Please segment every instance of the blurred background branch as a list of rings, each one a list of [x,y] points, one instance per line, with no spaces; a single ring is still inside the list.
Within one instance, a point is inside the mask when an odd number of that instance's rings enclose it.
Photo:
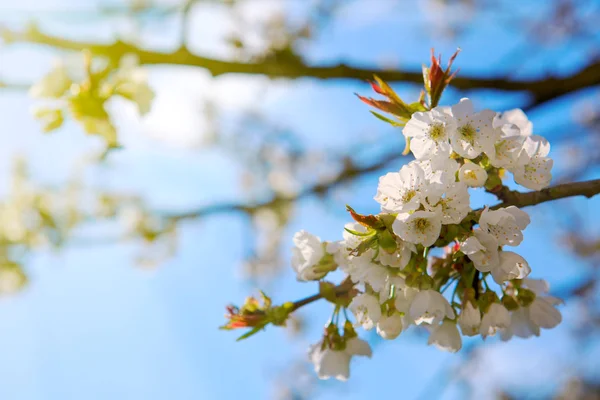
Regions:
[[[264,75],[274,78],[352,79],[364,81],[371,80],[375,74],[387,82],[407,82],[422,85],[422,74],[420,70],[381,69],[374,66],[361,68],[341,63],[328,66],[310,65],[302,61],[301,57],[282,58],[275,56],[251,62],[239,62],[205,57],[193,54],[185,45],[170,53],[152,51],[121,41],[109,44],[75,41],[45,34],[32,24],[27,30],[18,32],[5,29],[2,33],[3,41],[8,44],[21,42],[37,44],[63,50],[78,51],[89,50],[96,55],[106,57],[117,63],[125,54],[136,54],[141,64],[182,65],[198,67],[208,71],[213,76],[232,74]],[[586,66],[566,76],[559,77],[550,75],[533,79],[519,79],[511,78],[510,74],[493,78],[481,78],[463,73],[453,80],[453,87],[462,90],[491,89],[503,91],[526,92],[530,98],[528,109],[573,92],[600,84],[600,59],[592,59]],[[187,15],[192,5],[189,1],[184,9]],[[181,28],[186,31],[185,25]]]

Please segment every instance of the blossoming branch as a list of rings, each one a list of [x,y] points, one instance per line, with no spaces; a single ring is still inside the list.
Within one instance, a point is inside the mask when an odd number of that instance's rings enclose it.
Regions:
[[[401,129],[407,141],[406,153],[411,152],[416,158],[396,172],[390,172],[381,177],[374,199],[381,205],[381,214],[364,216],[347,207],[353,221],[345,225],[341,240],[326,242],[306,231],[296,232],[291,263],[299,281],[319,281],[319,293],[306,299],[277,306],[264,294],[262,304],[252,297],[240,308],[229,306],[228,322],[223,329],[251,328],[242,338],[258,332],[269,324],[284,325],[289,314],[300,307],[323,298],[333,303],[333,313],[320,340],[309,349],[309,356],[319,377],[346,380],[350,375],[349,365],[353,356],[371,356],[370,345],[358,337],[356,328],[373,329],[384,339],[393,340],[412,325],[425,326],[430,333],[428,342],[445,351],[456,352],[462,348],[462,336],[498,336],[502,338],[539,336],[542,329],[554,328],[563,320],[558,307],[562,301],[550,295],[548,282],[529,278],[532,269],[526,260],[515,251],[524,239],[523,232],[530,223],[529,214],[517,207],[579,194],[590,197],[600,192],[600,180],[549,189],[553,160],[548,157],[550,146],[546,139],[533,133],[533,125],[519,108],[503,112],[478,110],[467,97],[450,106],[438,106],[442,93],[455,75],[450,69],[458,51],[451,58],[446,69],[441,68],[441,59],[433,57],[431,65],[423,70],[425,89],[418,101],[406,104],[385,82],[377,78],[371,87],[386,100],[359,97],[363,102],[391,116],[372,111],[376,117]],[[473,210],[470,205],[470,193],[472,189],[493,192],[504,203],[497,207]],[[509,171],[518,185],[539,192],[521,193],[508,190],[502,182]],[[346,273],[346,279],[338,286],[323,279],[335,269]],[[435,248],[442,249],[442,254],[431,255]],[[351,320],[346,310],[355,316]]]

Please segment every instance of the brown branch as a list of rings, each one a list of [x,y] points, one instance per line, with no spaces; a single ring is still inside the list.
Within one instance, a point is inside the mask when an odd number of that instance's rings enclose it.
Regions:
[[[503,201],[499,204],[490,208],[495,209],[511,206],[524,207],[569,197],[582,196],[590,198],[600,193],[600,179],[595,180],[567,183],[558,185],[543,189],[539,191],[525,193],[508,190],[503,190],[500,197]]]
[[[560,184],[537,191],[531,192],[521,192],[509,190],[505,185],[500,190],[493,192],[489,192],[497,196],[502,202],[488,208],[492,210],[511,206],[515,206],[521,208],[570,197],[583,196],[590,198],[600,193],[600,179],[594,180]],[[483,208],[471,211],[470,215],[474,220],[478,220]]]
[[[270,200],[249,205],[242,203],[227,203],[208,206],[180,214],[171,213],[162,213],[165,217],[177,220],[197,218],[222,213],[237,212],[252,213],[262,208],[271,207],[278,204],[293,202],[312,195],[324,195],[338,185],[348,182],[361,175],[379,170],[399,158],[400,154],[390,154],[378,162],[365,167],[357,167],[350,163],[346,167],[338,176],[330,181],[311,186],[294,196],[288,197],[277,196]],[[535,192],[524,192],[512,191],[505,188],[500,192],[496,194],[503,202],[489,208],[494,209],[511,206],[524,207],[540,204],[546,202],[569,197],[582,196],[590,198],[600,193],[600,179],[595,180],[562,184],[554,186]],[[473,212],[479,214],[482,209]]]
[[[109,44],[71,40],[43,33],[34,26],[25,31],[17,32],[6,29],[1,33],[6,43],[15,42],[23,42],[43,45],[65,50],[78,51],[86,49],[97,55],[107,57],[115,61],[128,53],[136,54],[142,64],[166,64],[195,66],[205,69],[214,76],[231,73],[236,74],[264,75],[274,78],[284,78],[293,79],[305,77],[320,79],[340,79],[371,80],[374,74],[389,82],[401,82],[422,83],[422,71],[418,70],[403,70],[366,67],[354,67],[341,63],[333,65],[308,65],[296,57],[281,59],[273,57],[254,62],[240,62],[216,59],[193,54],[185,46],[171,52],[159,52],[145,49],[120,41]],[[505,91],[516,91],[529,92],[532,96],[532,104],[538,104],[584,88],[600,84],[600,61],[596,60],[572,75],[565,77],[554,77],[550,76],[539,79],[512,80],[505,76],[486,78],[471,76],[458,76],[453,81],[453,86],[461,90],[478,89],[493,89]]]
[[[236,212],[241,212],[250,214],[260,209],[293,202],[314,195],[323,196],[336,187],[352,180],[365,174],[377,171],[383,168],[402,157],[401,153],[393,153],[384,157],[375,163],[365,166],[356,166],[352,160],[348,159],[346,160],[344,169],[333,179],[310,186],[293,196],[286,197],[282,196],[276,196],[270,200],[253,204],[237,203],[226,203],[213,205],[204,207],[184,213],[158,213],[168,218],[177,220],[197,218],[216,214]]]

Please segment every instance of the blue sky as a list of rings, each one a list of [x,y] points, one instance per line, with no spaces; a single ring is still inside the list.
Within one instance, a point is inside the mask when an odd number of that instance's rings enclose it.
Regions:
[[[256,288],[238,277],[239,265],[245,255],[246,222],[238,215],[221,216],[182,224],[178,253],[153,272],[137,268],[132,261],[141,248],[133,243],[68,247],[58,254],[43,251],[32,255],[27,266],[33,280],[27,290],[17,296],[0,299],[0,355],[0,398],[24,400],[53,399],[201,399],[268,398],[279,375],[303,357],[308,344],[317,340],[331,309],[324,303],[301,311],[309,324],[306,335],[291,340],[284,330],[271,328],[242,343],[235,343],[236,333],[219,331],[226,303],[239,303]],[[373,137],[402,147],[398,132],[374,119],[352,93],[370,93],[367,84],[352,82],[322,82],[303,79],[292,83],[226,75],[212,82],[204,72],[155,66],[151,71],[151,81],[161,101],[150,123],[139,120],[125,104],[113,105],[127,148],[110,159],[106,167],[92,169],[86,175],[88,184],[142,194],[155,208],[176,210],[240,197],[239,178],[242,168],[231,155],[213,148],[185,147],[202,139],[190,136],[207,128],[203,121],[194,119],[193,107],[212,95],[234,117],[261,96],[260,108],[269,118],[293,127],[308,148],[341,150]],[[316,42],[306,49],[307,60],[325,62],[343,60],[366,64],[373,60],[395,60],[402,66],[415,67],[426,61],[431,46],[448,55],[459,45],[463,50],[457,63],[465,73],[492,74],[515,66],[504,57],[522,38],[488,16],[473,25],[463,41],[441,40],[418,28],[430,17],[426,9],[391,8],[382,0],[364,14],[364,4],[344,8],[341,19],[327,27]],[[393,342],[383,342],[366,334],[376,348],[372,360],[355,360],[349,383],[328,382],[317,388],[318,399],[356,399],[396,395],[408,399],[417,398],[425,388],[439,386],[439,381],[431,381],[440,368],[460,362],[459,356],[445,354],[427,346],[424,336],[414,332]],[[568,331],[576,313],[571,304],[564,324],[540,337],[503,344],[491,339],[482,357],[484,370],[469,372],[482,381],[480,398],[488,398],[498,383],[517,389],[554,388],[574,369],[585,367],[586,374],[598,376],[600,366],[590,361],[587,365],[572,354],[578,349]],[[11,158],[22,151],[32,162],[32,173],[40,182],[62,182],[83,154],[99,146],[71,123],[50,136],[42,135],[29,113],[32,103],[23,92],[0,91],[1,146],[0,151],[0,191],[5,194]],[[557,208],[545,205],[530,210],[533,220],[518,251],[531,263],[533,276],[547,278],[555,288],[566,287],[580,279],[572,273],[577,263],[558,243]],[[306,229],[329,241],[339,238],[346,217],[343,204],[350,203],[363,212],[377,212],[374,196],[378,175],[373,174],[336,193],[333,210],[310,198],[301,204],[285,233],[287,244],[296,230]],[[0,49],[0,78],[27,81],[43,75],[55,53],[25,45]],[[580,65],[586,49],[571,50],[558,43],[527,60],[517,74],[531,77],[547,69],[563,74]],[[38,19],[52,32],[87,37],[109,37],[117,23],[72,23],[40,11]],[[198,11],[199,32],[209,36],[195,45],[197,50],[228,55],[218,43],[222,14],[212,6]],[[275,301],[294,300],[314,293],[316,287],[296,282],[288,269],[267,288]],[[563,121],[556,115],[565,110],[559,101],[530,115],[539,134]],[[523,95],[498,96],[489,91],[473,97],[480,107],[511,108],[525,103]],[[590,222],[599,221],[600,200],[568,199],[574,207],[586,209]],[[164,31],[145,33],[151,44],[163,47],[174,35],[175,24],[164,23]],[[12,6],[3,5],[8,24],[22,27],[26,17]],[[63,0],[51,2],[57,8],[84,7],[81,2]],[[444,392],[444,398],[462,398],[458,386],[452,383]],[[414,87],[397,86],[406,98],[419,94]],[[475,192],[473,202],[479,204],[490,198]],[[460,94],[451,92],[444,102],[456,101]],[[29,0],[25,5],[45,6],[42,0]],[[600,349],[594,345],[589,350],[591,361]],[[370,152],[363,157],[370,161],[377,155]],[[293,3],[295,13],[303,8]]]

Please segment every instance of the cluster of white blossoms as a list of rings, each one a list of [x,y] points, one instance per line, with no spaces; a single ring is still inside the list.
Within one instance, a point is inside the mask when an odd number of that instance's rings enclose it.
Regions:
[[[352,311],[356,322],[344,324],[344,335],[339,335],[337,323],[329,322],[322,341],[310,349],[310,357],[320,378],[346,379],[349,374],[349,364],[353,355],[371,355],[369,345],[357,338],[352,325],[375,330],[384,339],[395,339],[413,324],[425,327],[430,333],[428,343],[450,352],[456,352],[462,348],[462,335],[487,337],[498,334],[502,338],[538,336],[541,328],[551,329],[561,322],[561,313],[555,308],[561,301],[548,295],[549,287],[545,281],[529,279],[531,268],[523,257],[507,248],[518,246],[523,241],[523,230],[530,224],[529,214],[513,206],[471,210],[469,188],[484,188],[493,193],[503,188],[501,180],[505,170],[513,174],[515,182],[529,189],[538,190],[549,186],[553,161],[548,157],[549,145],[545,139],[532,133],[532,125],[520,109],[499,113],[489,110],[475,111],[470,100],[465,98],[452,107],[437,107],[425,112],[414,112],[402,130],[416,159],[395,172],[389,173],[380,178],[375,200],[381,205],[381,214],[365,216],[350,210],[355,222],[346,225],[341,241],[327,243],[304,230],[295,235],[292,264],[299,281],[321,280],[330,272],[338,268],[348,276],[354,288],[336,303],[332,321],[338,321],[340,310],[347,308]],[[429,251],[435,247],[445,249],[442,256],[433,256]]]

